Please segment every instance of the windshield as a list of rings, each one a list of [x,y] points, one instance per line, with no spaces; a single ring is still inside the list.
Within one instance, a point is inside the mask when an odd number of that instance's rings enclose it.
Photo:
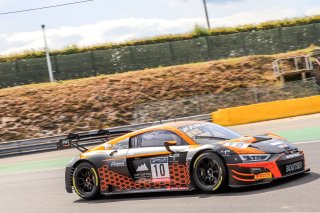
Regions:
[[[179,129],[184,132],[184,133],[195,141],[199,144],[203,144],[215,142],[225,140],[227,140],[244,137],[241,135],[221,126],[212,123],[206,122],[202,123],[200,123],[187,126],[180,127]]]

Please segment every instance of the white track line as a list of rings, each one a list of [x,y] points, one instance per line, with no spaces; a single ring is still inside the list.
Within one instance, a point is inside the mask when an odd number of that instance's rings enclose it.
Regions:
[[[293,142],[293,144],[302,144],[315,143],[320,142],[320,140],[313,140],[315,141],[311,141],[297,142]]]
[[[32,173],[40,172],[49,171],[58,170],[62,170],[66,168],[52,168],[54,169],[49,169],[37,170],[29,171],[15,172],[9,173],[11,172],[7,173],[6,173],[1,174],[0,172],[0,176],[11,175],[21,174]]]

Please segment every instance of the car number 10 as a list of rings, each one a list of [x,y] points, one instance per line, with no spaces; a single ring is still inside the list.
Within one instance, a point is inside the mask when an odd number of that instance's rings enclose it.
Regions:
[[[168,178],[170,177],[168,165],[168,158],[164,157],[165,158],[152,158],[150,159],[151,167],[152,178]]]

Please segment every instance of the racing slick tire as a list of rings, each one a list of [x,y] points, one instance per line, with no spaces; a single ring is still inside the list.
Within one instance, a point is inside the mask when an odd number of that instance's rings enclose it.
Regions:
[[[87,162],[82,162],[75,168],[72,179],[75,192],[82,198],[88,200],[94,199],[100,196],[99,178],[97,174],[97,172],[93,165]]]
[[[216,192],[224,188],[227,180],[227,175],[226,168],[223,162],[220,157],[215,154],[211,152],[205,152],[201,154],[194,160],[192,174],[193,180],[197,188],[206,193],[211,193]]]

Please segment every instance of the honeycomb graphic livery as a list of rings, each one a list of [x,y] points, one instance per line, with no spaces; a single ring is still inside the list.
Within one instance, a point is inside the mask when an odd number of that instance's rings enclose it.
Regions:
[[[99,174],[100,178],[100,187],[102,191],[107,191],[111,189],[108,187],[113,187],[116,191],[129,190],[150,189],[154,189],[165,188],[170,189],[172,185],[175,188],[186,188],[189,186],[190,182],[189,168],[188,163],[185,165],[177,163],[172,163],[169,167],[170,174],[170,178],[167,182],[166,180],[154,181],[151,179],[142,178],[136,181],[129,177],[109,170],[107,164],[98,169]]]

